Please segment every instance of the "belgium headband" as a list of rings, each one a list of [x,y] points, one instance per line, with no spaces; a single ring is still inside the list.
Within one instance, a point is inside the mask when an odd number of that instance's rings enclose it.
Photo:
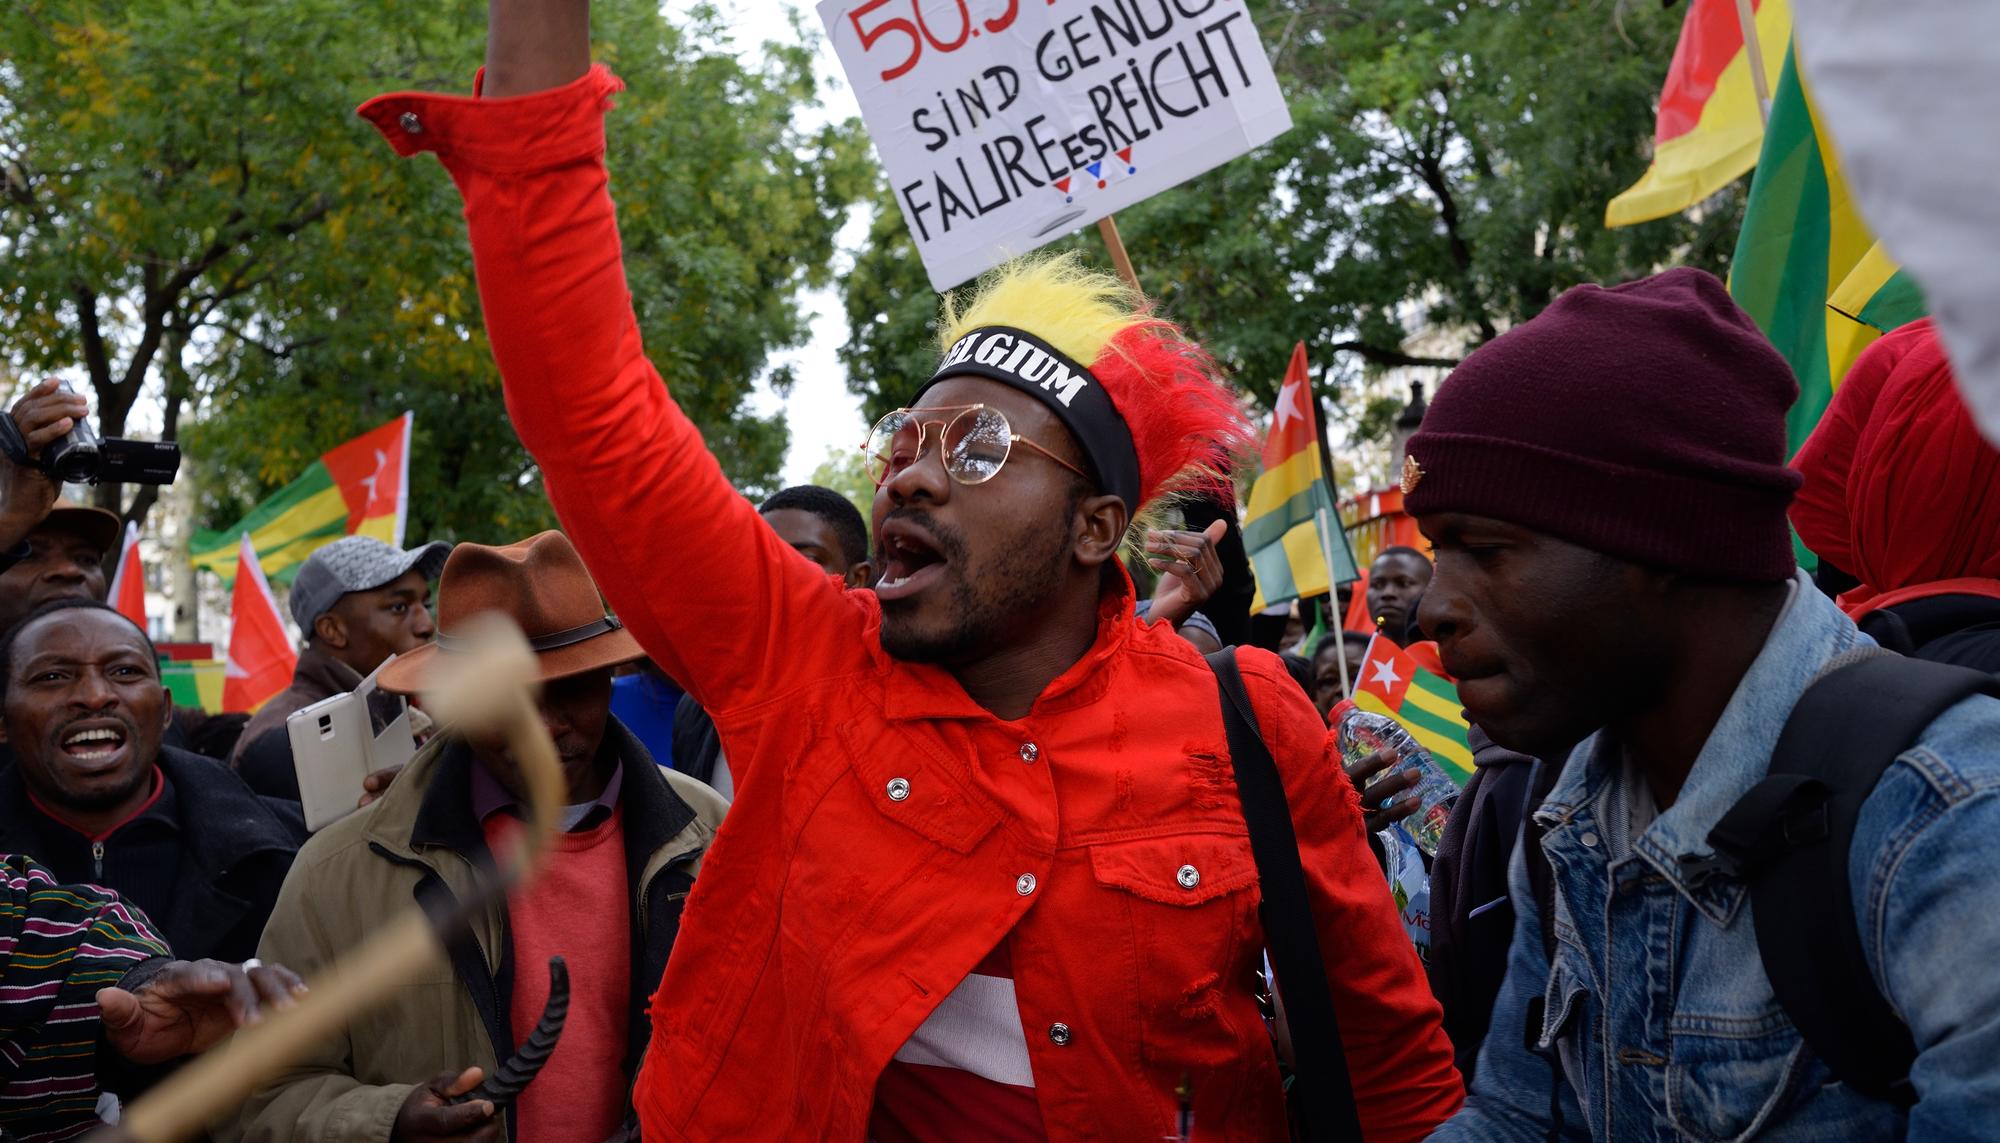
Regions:
[[[1077,439],[1103,490],[1123,499],[1134,513],[1140,506],[1140,470],[1130,429],[1097,379],[1084,367],[1032,334],[1013,327],[987,325],[965,335],[947,351],[931,378],[922,385],[913,401],[938,382],[952,376],[975,375],[1006,384],[1039,399],[1051,409]]]

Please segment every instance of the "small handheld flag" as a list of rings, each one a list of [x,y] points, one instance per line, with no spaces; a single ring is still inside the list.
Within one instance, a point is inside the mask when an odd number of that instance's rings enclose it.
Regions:
[[[1400,723],[1456,783],[1462,787],[1471,777],[1473,764],[1468,738],[1468,726],[1454,684],[1419,665],[1415,658],[1386,636],[1376,634],[1369,644],[1359,678],[1355,680],[1355,706],[1389,717]]]
[[[1253,485],[1243,524],[1244,540],[1258,587],[1252,610],[1329,592],[1333,585],[1354,581],[1358,574],[1344,530],[1339,525],[1332,492],[1320,460],[1315,402],[1311,392],[1303,342],[1296,345],[1276,404],[1262,456],[1262,471]]]
[[[298,657],[285,630],[277,605],[261,567],[248,532],[242,536],[239,557],[241,572],[236,577],[232,595],[232,621],[223,688],[223,711],[251,713],[290,684]]]

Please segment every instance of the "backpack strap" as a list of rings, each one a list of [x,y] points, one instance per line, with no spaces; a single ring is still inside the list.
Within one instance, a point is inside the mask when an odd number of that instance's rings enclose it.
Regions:
[[[1228,745],[1261,887],[1260,915],[1289,1025],[1296,1069],[1295,1089],[1301,1111],[1298,1138],[1314,1143],[1363,1139],[1360,1122],[1302,868],[1292,817],[1275,761],[1262,737],[1232,647],[1206,656],[1217,678]]]
[[[1777,1000],[1807,1043],[1841,1081],[1865,1095],[1909,1106],[1916,1100],[1907,1076],[1917,1054],[1911,1034],[1876,984],[1862,945],[1849,876],[1850,852],[1861,809],[1882,775],[1942,713],[1975,694],[2000,697],[2000,680],[1986,673],[1876,651],[1826,672],[1805,691],[1784,725],[1766,777],[1731,808],[1708,835],[1716,856],[1684,862],[1697,877],[1714,870],[1744,879],[1749,886],[1759,955]]]

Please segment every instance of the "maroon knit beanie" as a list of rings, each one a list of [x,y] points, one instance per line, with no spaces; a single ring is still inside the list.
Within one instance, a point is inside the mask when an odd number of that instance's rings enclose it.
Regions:
[[[1475,351],[1445,380],[1409,446],[1404,474],[1405,508],[1412,516],[1451,511],[1504,520],[1633,562],[1741,581],[1781,581],[1795,569],[1786,510],[1801,480],[1787,468],[1786,414],[1799,392],[1787,363],[1711,274],[1684,268],[1612,288],[1587,285],[1568,290],[1542,313]]]

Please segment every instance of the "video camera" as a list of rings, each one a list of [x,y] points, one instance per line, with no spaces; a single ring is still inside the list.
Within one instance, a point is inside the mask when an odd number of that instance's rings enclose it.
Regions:
[[[10,414],[0,410],[0,452],[16,465],[38,468],[64,483],[132,483],[161,485],[173,483],[181,460],[179,445],[173,442],[101,438],[87,419],[77,419],[69,433],[46,448],[40,462],[30,460],[22,434]],[[59,384],[66,391],[75,393],[66,381]]]

